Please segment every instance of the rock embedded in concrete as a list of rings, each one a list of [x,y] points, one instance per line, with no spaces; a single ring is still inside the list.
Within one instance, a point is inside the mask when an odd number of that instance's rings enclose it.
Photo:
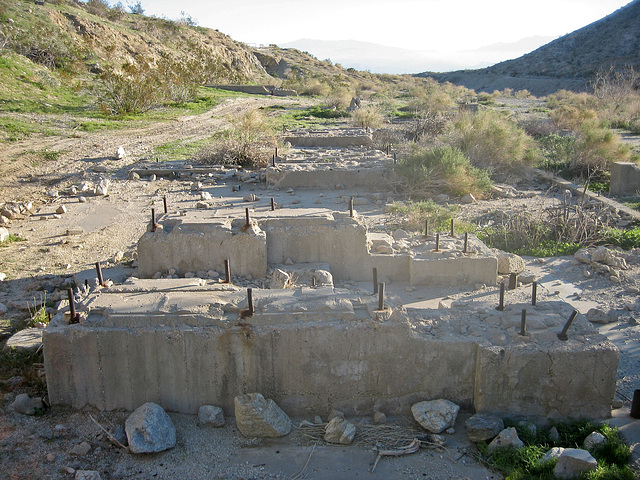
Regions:
[[[324,439],[329,443],[334,443],[348,445],[352,443],[356,433],[356,429],[355,425],[339,416],[336,416],[326,425]]]
[[[498,274],[511,274],[513,273],[518,274],[525,270],[526,266],[524,260],[519,256],[515,254],[499,251],[497,255],[498,265]]]
[[[287,435],[291,429],[291,422],[289,418],[278,406],[272,399],[266,399],[259,393],[252,393],[234,397],[236,423],[241,433],[248,437],[279,437]]]
[[[595,470],[597,469],[597,460],[587,451],[582,449],[566,448],[558,458],[557,464],[554,469],[554,475],[559,478],[564,479],[572,479],[580,475],[585,472]]]
[[[225,422],[224,413],[222,408],[216,406],[208,405],[204,405],[199,407],[198,414],[198,419],[200,424],[212,426],[217,428],[225,426]]]
[[[454,427],[455,423],[460,407],[451,401],[444,399],[437,399],[439,400],[425,401],[414,404],[411,409],[414,419],[425,429],[432,433],[440,433],[451,427]]]
[[[39,398],[30,398],[27,393],[17,395],[14,401],[10,406],[15,412],[27,415],[33,415],[39,410],[43,409],[43,401]]]
[[[587,436],[583,443],[583,448],[588,451],[592,451],[595,448],[607,442],[606,437],[599,432],[593,432]]]
[[[176,433],[175,428],[169,416],[160,405],[150,402],[148,402],[137,408],[127,419],[125,423],[125,429],[129,445],[129,448],[132,453],[151,453],[163,451],[174,447],[176,443]]]
[[[469,440],[473,442],[487,441],[496,437],[504,428],[503,420],[499,417],[491,414],[480,413],[474,415],[468,419],[465,423],[466,430]]]
[[[488,448],[488,452],[491,453],[498,448],[506,447],[523,448],[525,444],[519,438],[515,427],[510,427],[505,429],[489,444]]]

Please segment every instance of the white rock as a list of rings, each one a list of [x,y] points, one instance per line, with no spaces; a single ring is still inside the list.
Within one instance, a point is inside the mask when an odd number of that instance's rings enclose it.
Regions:
[[[95,194],[101,196],[106,196],[108,193],[109,188],[111,182],[107,179],[101,179],[96,187]]]
[[[596,262],[605,264],[609,264],[611,257],[611,252],[607,247],[601,246],[594,250],[591,254],[591,258],[592,262]]]
[[[125,429],[129,445],[129,448],[132,453],[150,453],[163,451],[174,447],[176,443],[176,433],[175,428],[170,418],[161,406],[151,402],[148,402],[136,409],[127,419],[125,423]]]
[[[607,442],[607,440],[605,436],[598,432],[593,432],[587,436],[583,443],[583,447],[585,450],[590,451],[596,447],[601,445]]]
[[[260,198],[254,194],[252,193],[249,194],[242,198],[246,202],[255,202],[260,200]]]
[[[237,396],[234,399],[236,423],[241,433],[248,437],[279,437],[287,435],[291,429],[291,422],[288,416],[270,399],[265,399],[260,393],[253,393]]]
[[[347,445],[352,443],[356,433],[356,426],[341,417],[336,416],[326,425],[324,438],[327,443],[334,443]]]
[[[118,160],[121,160],[125,158],[126,157],[126,153],[123,147],[121,146],[119,146],[117,150],[117,152],[116,156]]]
[[[523,448],[524,444],[519,438],[516,431],[515,427],[510,427],[505,429],[489,444],[488,448],[488,452],[492,452],[496,449],[502,447],[508,447]]]
[[[559,478],[564,479],[571,479],[576,477],[585,472],[597,469],[597,460],[587,451],[582,449],[566,448],[558,458],[557,464],[554,469],[554,475]]]
[[[0,242],[4,242],[9,236],[9,231],[8,229],[4,227],[0,227]]]
[[[553,447],[553,448],[546,452],[538,461],[539,465],[540,464],[559,458],[564,451],[566,449],[562,447]]]
[[[208,192],[202,191],[204,192],[200,192],[200,199],[204,201],[208,200],[212,200],[212,195]]]
[[[425,429],[432,433],[439,433],[449,428],[454,426],[460,407],[451,401],[444,399],[419,402],[413,405],[411,409],[414,419]]]
[[[223,427],[225,424],[224,412],[220,407],[208,405],[204,405],[199,408],[198,415],[199,422],[202,424],[209,425],[215,427]]]
[[[584,248],[582,248],[575,252],[573,257],[577,260],[582,263],[589,264],[591,263],[591,254],[590,254],[588,249]]]

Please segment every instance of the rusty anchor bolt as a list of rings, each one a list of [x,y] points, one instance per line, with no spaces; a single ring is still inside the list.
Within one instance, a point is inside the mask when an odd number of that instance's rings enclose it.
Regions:
[[[558,338],[559,339],[563,341],[567,341],[568,337],[567,332],[570,326],[577,315],[578,311],[574,310],[563,328],[561,332],[557,334]]]
[[[500,284],[500,288],[499,303],[498,307],[496,307],[496,310],[501,311],[505,310],[504,309],[505,286],[505,285],[504,282]]]

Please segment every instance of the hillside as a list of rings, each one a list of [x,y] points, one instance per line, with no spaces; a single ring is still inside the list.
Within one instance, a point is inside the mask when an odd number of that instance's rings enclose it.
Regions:
[[[492,92],[497,89],[511,88],[515,90],[527,89],[535,95],[545,95],[561,88],[578,91],[587,89],[591,75],[602,69],[607,69],[611,66],[622,67],[628,65],[640,69],[640,0],[636,0],[600,20],[562,37],[530,53],[516,59],[505,61],[484,69],[450,72],[442,74],[426,73],[418,75],[432,77],[440,81],[447,81],[480,91]]]

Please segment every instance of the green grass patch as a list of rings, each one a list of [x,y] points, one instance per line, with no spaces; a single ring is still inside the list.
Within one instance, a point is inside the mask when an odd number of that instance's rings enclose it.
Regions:
[[[640,227],[636,227],[629,229],[619,229],[615,228],[607,229],[604,233],[604,243],[610,245],[626,249],[636,248],[640,247]]]
[[[512,447],[495,449],[493,453],[488,453],[488,445],[481,441],[477,446],[481,455],[488,464],[505,474],[507,479],[514,480],[531,480],[535,479],[548,480],[554,479],[553,470],[556,460],[543,463],[539,462],[543,455],[553,447],[576,448],[581,448],[586,437],[593,432],[598,432],[605,436],[606,442],[591,452],[598,462],[598,469],[580,476],[579,480],[633,480],[635,476],[628,464],[630,457],[630,448],[621,441],[618,430],[607,425],[596,425],[587,420],[553,423],[533,433],[527,425],[505,420],[505,427],[511,426],[516,428],[519,437],[525,444],[520,450]],[[549,440],[549,431],[554,425],[558,432],[560,440],[556,442]]]
[[[193,159],[196,155],[203,147],[211,142],[211,139],[189,140],[191,139],[183,139],[165,143],[156,147],[154,151],[154,157],[158,160],[164,161],[179,160],[188,160]]]
[[[409,231],[418,232],[424,232],[426,221],[429,220],[429,232],[450,231],[450,220],[454,219],[458,209],[454,206],[442,206],[431,200],[424,201],[395,202],[387,208],[387,213],[399,216],[398,226]],[[454,231],[461,233],[469,230],[469,226],[460,222],[454,224]]]
[[[0,241],[0,247],[6,247],[13,243],[17,242],[21,242],[25,240],[24,238],[18,235],[13,234],[9,234],[1,243]]]

